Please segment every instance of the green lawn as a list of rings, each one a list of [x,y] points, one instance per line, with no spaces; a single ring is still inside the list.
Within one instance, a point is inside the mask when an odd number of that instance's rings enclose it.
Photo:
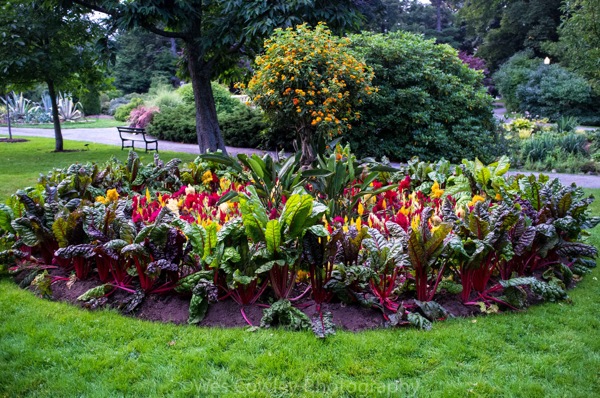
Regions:
[[[47,138],[19,137],[27,139],[29,142],[15,143],[0,143],[0,198],[5,198],[12,194],[18,189],[35,184],[40,173],[44,173],[58,167],[65,167],[76,162],[83,163],[94,161],[102,164],[114,156],[123,161],[127,159],[128,151],[122,150],[117,146],[94,144],[88,146],[89,150],[83,150],[88,143],[66,140],[64,146],[64,150],[79,150],[75,152],[64,152],[58,153],[54,152],[54,139]],[[167,160],[177,157],[185,161],[190,161],[196,158],[196,155],[184,153],[164,152],[160,151],[160,159]],[[137,152],[144,163],[152,161],[154,154],[141,151]]]
[[[89,128],[107,128],[127,125],[127,122],[123,122],[117,121],[113,119],[98,119],[88,118],[83,121],[73,122],[66,122],[61,124],[61,129]],[[54,129],[54,125],[51,123],[45,123],[43,124],[12,124],[12,128],[31,128]],[[7,124],[0,124],[0,127],[7,127]]]
[[[500,397],[593,397],[600,391],[600,363],[599,270],[595,269],[576,289],[570,292],[574,304],[547,304],[531,308],[526,312],[453,320],[438,324],[429,333],[411,329],[381,330],[356,333],[341,332],[325,341],[316,340],[312,334],[265,330],[251,332],[241,329],[221,330],[153,323],[127,318],[110,311],[89,312],[60,303],[44,301],[16,287],[7,277],[0,281],[0,396],[63,397],[175,396],[308,397],[337,396]],[[21,166],[6,168],[6,162],[0,162],[0,176],[13,175],[0,184],[26,185],[56,160],[48,149],[38,149],[35,157],[22,150],[20,157],[0,145],[2,159],[10,153]],[[106,152],[90,153],[89,160],[120,153],[113,147],[107,147]],[[600,247],[600,228],[595,228],[591,240]],[[600,216],[600,202],[593,203],[593,213]],[[59,161],[76,160],[70,153]],[[588,191],[599,196],[600,190]]]

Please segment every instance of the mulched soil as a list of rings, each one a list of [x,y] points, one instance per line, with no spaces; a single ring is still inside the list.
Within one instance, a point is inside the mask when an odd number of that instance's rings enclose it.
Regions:
[[[168,323],[181,324],[187,324],[190,297],[173,293],[160,295],[148,295],[130,316],[146,320]],[[324,312],[331,312],[333,321],[338,329],[357,331],[373,329],[385,327],[385,321],[381,310],[366,308],[356,305],[349,305],[339,302],[323,303],[320,309]],[[242,315],[240,306],[230,298],[210,305],[205,318],[199,325],[203,327],[218,327],[227,328],[248,326]],[[52,285],[52,300],[66,302],[81,307],[87,307],[84,303],[77,301],[78,297],[90,289],[101,284],[96,275],[92,274],[87,280],[79,280],[69,286],[68,282],[64,280],[56,280]],[[444,307],[452,316],[459,317],[475,316],[481,314],[477,306],[465,306],[455,295],[443,294],[436,296],[436,301]],[[244,307],[244,313],[253,326],[258,326],[263,315],[263,309],[269,305],[265,303],[259,303]],[[104,306],[116,308],[123,307],[123,302],[131,295],[121,290],[115,290],[108,295]],[[317,306],[309,297],[303,297],[293,303],[312,319],[318,315]],[[61,268],[49,270],[50,275],[54,277],[68,278],[70,273]],[[291,297],[297,297],[305,290],[307,285],[298,285],[292,293]],[[25,272],[14,275],[15,282],[19,283],[25,276]],[[410,306],[413,300],[405,300],[405,305]]]

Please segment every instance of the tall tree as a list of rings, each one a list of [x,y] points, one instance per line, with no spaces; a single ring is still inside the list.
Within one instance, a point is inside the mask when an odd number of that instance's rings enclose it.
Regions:
[[[262,40],[277,27],[291,26],[304,21],[315,23],[322,20],[329,23],[334,29],[343,30],[358,22],[359,15],[352,0],[273,0],[269,1],[225,0],[206,1],[202,0],[179,1],[167,0],[133,0],[129,1],[109,0],[54,0],[67,4],[78,4],[108,15],[115,24],[122,28],[129,29],[139,26],[163,37],[181,39],[185,62],[194,93],[196,109],[196,127],[200,152],[220,150],[226,151],[218,123],[214,100],[211,89],[211,80],[234,67],[242,54],[250,54],[262,45]]]
[[[549,51],[558,57],[562,64],[587,78],[596,92],[600,95],[600,0],[571,0],[563,2],[564,19],[559,29],[559,42],[554,45],[548,45]]]
[[[542,46],[545,42],[558,40],[557,30],[561,20],[560,0],[466,0],[459,13],[467,28],[467,33],[473,42],[474,47],[478,48],[477,54],[488,62],[488,65],[493,71],[514,54],[525,49],[532,49],[537,56],[543,57],[548,55]]]
[[[363,30],[369,30],[383,33],[392,32],[400,30],[423,34],[427,38],[435,38],[438,43],[443,43],[462,48],[463,34],[462,29],[457,25],[456,17],[460,2],[456,0],[449,1],[437,0],[431,0],[430,5],[417,0],[378,0],[376,1],[365,1],[360,5],[360,9],[364,16]]]
[[[129,31],[119,33],[116,39],[116,63],[113,69],[113,75],[115,79],[115,86],[127,93],[142,93],[148,91],[154,78],[168,80],[175,76],[177,68],[177,48],[175,39],[170,39],[159,36],[141,28],[137,28]]]
[[[51,100],[55,135],[55,151],[63,151],[63,141],[58,111],[57,96],[59,90],[74,90],[93,81],[103,81],[103,67],[99,61],[97,49],[93,47],[102,34],[97,26],[79,6],[65,11],[58,6],[43,7],[36,1],[14,1],[8,0],[0,7],[0,73],[5,84],[9,84],[14,88],[26,88],[38,83],[46,83]]]

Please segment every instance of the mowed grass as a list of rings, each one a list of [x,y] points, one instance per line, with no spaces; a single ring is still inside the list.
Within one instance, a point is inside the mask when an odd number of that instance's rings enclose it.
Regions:
[[[318,340],[310,333],[297,333],[274,330],[214,329],[153,323],[125,317],[110,311],[87,311],[65,304],[46,301],[18,288],[6,277],[0,281],[0,397],[107,397],[154,396],[323,397],[386,397],[594,397],[600,390],[600,361],[599,272],[596,268],[570,294],[574,304],[544,304],[520,313],[511,313],[468,319],[458,319],[436,324],[430,333],[409,329],[380,330],[357,333],[340,332],[324,341]],[[47,170],[34,161],[27,166],[33,175]],[[592,230],[591,243],[600,246],[600,229]],[[600,216],[600,203],[595,202],[592,212]],[[600,190],[587,190],[599,197]],[[4,176],[3,161],[0,168]]]
[[[95,143],[91,144],[82,142],[65,140],[64,145],[65,150],[75,150],[75,152],[54,152],[54,139],[48,138],[24,137],[14,137],[27,139],[27,142],[12,143],[0,142],[0,200],[5,199],[18,189],[36,184],[40,173],[45,173],[56,168],[62,168],[77,163],[97,162],[102,164],[114,157],[122,161],[126,161],[128,154],[128,150],[121,150],[118,146],[104,145]],[[188,161],[195,159],[196,155],[184,153],[166,152],[159,153],[161,159],[166,161],[175,157]],[[154,154],[137,151],[143,163],[152,162]]]
[[[81,121],[71,122],[65,122],[61,123],[61,129],[90,128],[107,128],[120,126],[124,126],[128,124],[127,122],[123,122],[117,121],[113,119],[99,118],[87,118]],[[12,124],[12,127],[17,128],[31,128],[54,129],[53,123],[29,124],[20,124]],[[0,123],[0,127],[7,127],[7,124]]]

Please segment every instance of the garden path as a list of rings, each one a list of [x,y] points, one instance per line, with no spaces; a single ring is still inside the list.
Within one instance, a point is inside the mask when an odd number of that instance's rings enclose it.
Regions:
[[[64,139],[120,146],[121,141],[115,128],[99,128],[95,129],[73,129],[63,130],[62,134]],[[557,173],[543,173],[552,178],[557,178],[564,184],[568,184],[575,183],[579,186],[585,188],[600,188],[600,176],[567,174]],[[167,141],[159,140],[159,150],[189,153],[199,153],[199,147],[195,144],[186,144]],[[13,128],[12,132],[14,136],[30,136],[54,138],[54,131],[50,129],[20,128]],[[228,153],[234,155],[240,153],[250,154],[255,153],[263,154],[268,151],[245,148],[227,147]],[[4,138],[8,136],[8,129],[5,127],[0,127],[0,138]],[[517,171],[508,172],[515,174]],[[274,152],[268,152],[270,153],[276,155]],[[532,174],[540,174],[538,173],[532,172]]]

